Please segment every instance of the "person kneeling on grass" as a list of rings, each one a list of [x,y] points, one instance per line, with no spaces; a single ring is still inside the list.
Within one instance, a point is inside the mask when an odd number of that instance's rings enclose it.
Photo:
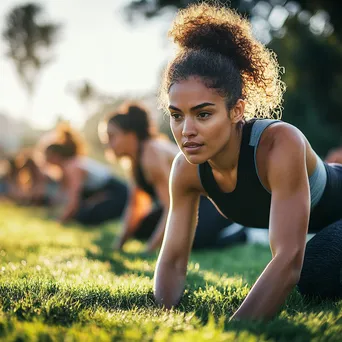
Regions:
[[[177,304],[183,294],[187,265],[195,229],[199,199],[201,195],[208,196],[225,216],[242,225],[260,228],[269,227],[269,236],[272,258],[233,317],[237,319],[270,319],[275,315],[291,291],[297,284],[301,293],[326,297],[342,297],[342,286],[340,280],[342,261],[342,164],[325,164],[316,154],[303,134],[296,127],[270,117],[281,105],[284,87],[279,74],[279,67],[274,54],[254,38],[248,21],[229,9],[202,4],[192,6],[179,12],[169,33],[180,49],[166,69],[161,89],[161,101],[169,112],[171,129],[181,151],[175,159],[170,177],[171,200],[165,235],[155,271],[154,290],[156,302],[169,308]],[[306,245],[307,231],[319,233]]]
[[[126,157],[130,160],[132,167],[130,200],[128,204],[122,231],[115,248],[121,249],[126,241],[131,237],[148,240],[145,252],[149,253],[160,247],[163,237],[170,203],[168,185],[169,176],[173,159],[179,151],[178,146],[165,138],[161,138],[153,129],[149,119],[149,113],[139,104],[133,104],[127,103],[119,110],[111,114],[104,126],[106,131],[101,134],[102,141],[106,142],[118,158]],[[219,214],[211,202],[207,198],[201,197],[199,207],[199,218],[192,248],[213,248],[226,247],[238,243],[244,243],[246,239],[245,228],[239,225],[236,230],[230,227],[231,222]],[[146,197],[152,205],[146,201]]]
[[[56,134],[57,136],[54,142],[46,147],[45,151],[45,155],[47,163],[57,166],[61,172],[61,191],[57,196],[64,193],[66,201],[61,216],[57,219],[62,223],[73,220],[86,225],[94,225],[102,223],[106,221],[120,218],[125,208],[128,196],[128,188],[124,183],[114,177],[106,166],[84,155],[84,144],[78,134],[65,125],[60,125],[57,129]]]

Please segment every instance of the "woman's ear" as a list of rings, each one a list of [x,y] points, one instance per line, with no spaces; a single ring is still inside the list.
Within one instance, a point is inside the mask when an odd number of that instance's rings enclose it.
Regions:
[[[238,99],[234,107],[231,109],[230,114],[230,118],[233,124],[235,124],[243,120],[244,118],[245,101],[241,99]]]

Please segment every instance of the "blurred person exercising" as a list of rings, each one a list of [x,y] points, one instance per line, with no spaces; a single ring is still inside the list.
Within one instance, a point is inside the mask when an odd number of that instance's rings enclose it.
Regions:
[[[85,149],[85,144],[78,133],[66,125],[60,124],[56,131],[56,141],[45,148],[45,155],[47,163],[57,166],[60,170],[62,175],[61,178],[62,190],[65,194],[66,202],[61,215],[58,220],[63,223],[72,219],[86,225],[95,225],[106,221],[120,218],[126,205],[128,193],[127,186],[121,181],[113,176],[109,169],[104,165],[86,156]]]
[[[15,202],[15,203],[22,204],[25,199],[25,194],[22,183],[20,177],[20,168],[18,165],[17,157],[15,156],[6,158],[3,162],[3,167],[4,171],[2,179],[2,184],[3,190],[2,190],[4,197],[5,197]]]
[[[28,149],[24,149],[18,153],[17,160],[18,165],[22,173],[24,173],[25,182],[24,187],[24,195],[25,203],[29,205],[39,205],[48,206],[52,203],[52,199],[55,194],[57,190],[57,182],[50,177],[45,171],[43,167],[35,160],[34,155],[34,150]]]

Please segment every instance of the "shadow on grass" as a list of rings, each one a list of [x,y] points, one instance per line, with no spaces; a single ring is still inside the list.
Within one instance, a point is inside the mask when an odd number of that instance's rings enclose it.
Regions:
[[[309,341],[313,339],[313,334],[308,327],[307,327],[302,323],[298,323],[281,318],[278,318],[274,320],[269,322],[255,321],[241,321],[233,322],[233,321],[225,323],[225,331],[232,331],[241,333],[246,331],[250,333],[258,336],[268,340],[276,340],[277,342],[300,341]]]

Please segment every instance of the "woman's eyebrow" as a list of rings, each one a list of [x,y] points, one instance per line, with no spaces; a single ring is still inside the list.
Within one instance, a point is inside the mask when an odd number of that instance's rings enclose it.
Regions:
[[[191,108],[190,111],[192,111],[203,108],[209,106],[215,106],[215,104],[213,103],[207,102],[203,102],[205,103],[202,103]],[[175,110],[176,111],[180,111],[180,112],[182,111],[178,108],[172,105],[169,105],[169,109]]]

